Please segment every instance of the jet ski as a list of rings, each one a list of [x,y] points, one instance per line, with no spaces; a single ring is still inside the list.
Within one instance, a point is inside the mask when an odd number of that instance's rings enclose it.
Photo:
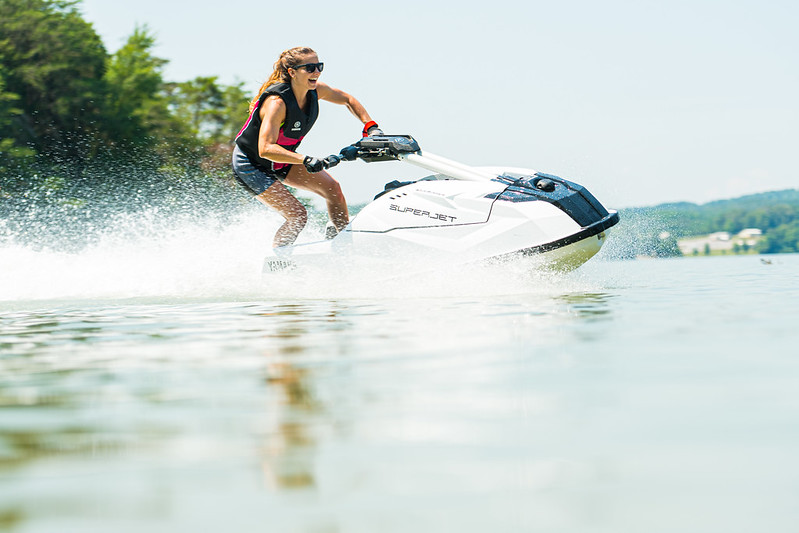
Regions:
[[[484,261],[499,261],[531,258],[537,268],[568,270],[579,267],[598,252],[607,238],[608,229],[620,222],[617,212],[607,209],[583,186],[554,175],[518,168],[471,167],[421,150],[416,140],[408,135],[379,135],[364,138],[325,159],[331,167],[341,161],[361,160],[367,163],[401,161],[434,172],[430,176],[414,181],[392,181],[339,232],[330,239],[275,248],[265,259],[263,269],[264,274],[307,265],[326,269],[338,265],[383,269],[423,264],[432,268]]]

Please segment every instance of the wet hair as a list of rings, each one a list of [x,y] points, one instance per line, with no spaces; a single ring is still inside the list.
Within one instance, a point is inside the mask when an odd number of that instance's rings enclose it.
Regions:
[[[251,102],[249,108],[250,114],[257,104],[261,94],[271,85],[277,83],[290,83],[291,78],[289,74],[288,69],[300,64],[304,56],[316,54],[314,50],[308,47],[296,47],[283,51],[273,66],[273,71],[269,78],[263,84],[255,97]]]

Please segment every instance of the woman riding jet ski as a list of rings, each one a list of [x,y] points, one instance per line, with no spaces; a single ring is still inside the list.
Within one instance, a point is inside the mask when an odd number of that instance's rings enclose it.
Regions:
[[[330,159],[321,159],[296,153],[300,143],[313,126],[318,116],[320,100],[346,106],[363,124],[363,136],[382,133],[361,103],[352,95],[318,81],[324,67],[314,50],[306,47],[297,47],[283,51],[274,66],[274,70],[251,103],[249,116],[236,137],[232,161],[233,170],[238,182],[259,201],[278,212],[286,222],[278,229],[273,240],[273,245],[278,247],[292,244],[307,223],[307,213],[305,208],[286,186],[290,186],[319,194],[326,202],[333,235],[349,223],[347,204],[339,183],[324,170],[335,164]]]
[[[460,263],[529,256],[535,258],[538,265],[564,269],[576,268],[596,254],[605,241],[607,230],[619,222],[618,213],[606,209],[582,186],[553,175],[522,169],[500,168],[474,168],[422,151],[414,138],[406,135],[371,135],[325,159],[331,167],[342,160],[360,159],[369,162],[400,160],[430,170],[436,174],[413,182],[391,182],[333,239],[275,248],[264,262],[264,272],[278,271],[290,266],[315,265],[323,268],[360,261],[360,267],[426,263],[444,266]]]

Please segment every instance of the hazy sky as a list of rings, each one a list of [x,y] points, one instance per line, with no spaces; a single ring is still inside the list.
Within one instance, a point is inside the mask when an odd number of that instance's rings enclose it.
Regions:
[[[799,31],[799,3],[792,0],[596,1],[468,1],[342,2],[320,1],[291,2],[183,0],[84,0],[81,10],[114,53],[138,25],[147,25],[157,36],[156,55],[168,60],[165,79],[176,82],[215,74],[224,83],[244,82],[247,89],[255,93],[281,51],[297,45],[313,46],[327,66],[321,79],[358,97],[386,133],[411,133],[425,150],[469,164],[526,167],[572,179],[586,186],[609,207],[652,205],[669,201],[703,202],[757,192],[799,187]],[[358,163],[342,164],[333,171],[351,202],[366,201],[390,179],[420,177],[426,173],[402,163]],[[319,120],[300,150],[322,157],[359,138],[361,125],[341,107],[323,103]]]

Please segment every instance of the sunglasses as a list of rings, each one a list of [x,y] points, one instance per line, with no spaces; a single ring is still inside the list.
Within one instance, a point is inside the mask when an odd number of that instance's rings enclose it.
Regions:
[[[316,69],[321,73],[324,67],[324,62],[319,62],[317,63],[308,63],[295,66],[291,68],[298,70],[302,68],[308,73],[313,73]]]

